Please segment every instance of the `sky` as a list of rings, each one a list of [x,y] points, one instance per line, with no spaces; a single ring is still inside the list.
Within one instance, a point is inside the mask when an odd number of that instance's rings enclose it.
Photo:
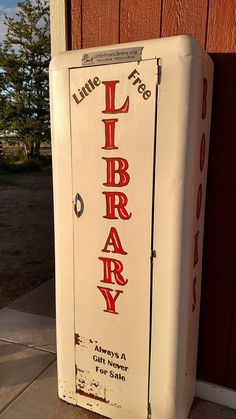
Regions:
[[[6,31],[4,23],[4,15],[6,14],[7,16],[14,17],[16,13],[17,9],[16,5],[18,0],[0,0],[0,41],[1,43],[3,39]]]

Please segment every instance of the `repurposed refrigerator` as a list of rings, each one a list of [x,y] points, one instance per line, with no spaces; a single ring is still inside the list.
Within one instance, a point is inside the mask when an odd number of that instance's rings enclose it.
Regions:
[[[58,382],[59,398],[110,418],[125,419],[186,419],[195,394],[197,345],[201,279],[201,269],[205,197],[211,106],[213,66],[211,60],[196,41],[186,36],[175,37],[66,52],[54,57],[50,66],[51,113],[52,127],[56,273]]]

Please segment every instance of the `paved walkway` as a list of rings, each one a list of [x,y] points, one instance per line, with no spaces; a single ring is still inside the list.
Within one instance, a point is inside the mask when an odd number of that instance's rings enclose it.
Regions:
[[[7,419],[96,419],[103,417],[80,408],[61,402],[57,396],[55,329],[53,291],[53,280],[48,282],[20,299],[10,306],[0,310],[0,419]],[[236,419],[236,411],[211,403],[201,400],[195,400],[189,419]]]

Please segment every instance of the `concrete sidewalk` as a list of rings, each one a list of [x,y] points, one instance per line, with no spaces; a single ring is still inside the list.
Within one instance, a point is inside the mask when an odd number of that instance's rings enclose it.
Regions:
[[[85,419],[103,418],[99,415],[89,412],[81,408],[67,404],[58,399],[57,394],[55,330],[53,286],[53,281],[49,281],[18,300],[9,306],[0,310],[0,418],[5,419],[74,419],[78,418]],[[194,402],[189,419],[236,419],[236,411],[198,399]]]

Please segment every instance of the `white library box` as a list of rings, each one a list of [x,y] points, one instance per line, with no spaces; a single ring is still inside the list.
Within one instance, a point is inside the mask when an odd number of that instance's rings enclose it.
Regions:
[[[196,41],[186,36],[175,37],[67,52],[54,57],[50,66],[50,75],[55,225],[58,379],[59,398],[110,418],[125,419],[187,419],[195,393],[197,345],[200,299],[203,228],[211,107],[213,67],[211,60]]]

